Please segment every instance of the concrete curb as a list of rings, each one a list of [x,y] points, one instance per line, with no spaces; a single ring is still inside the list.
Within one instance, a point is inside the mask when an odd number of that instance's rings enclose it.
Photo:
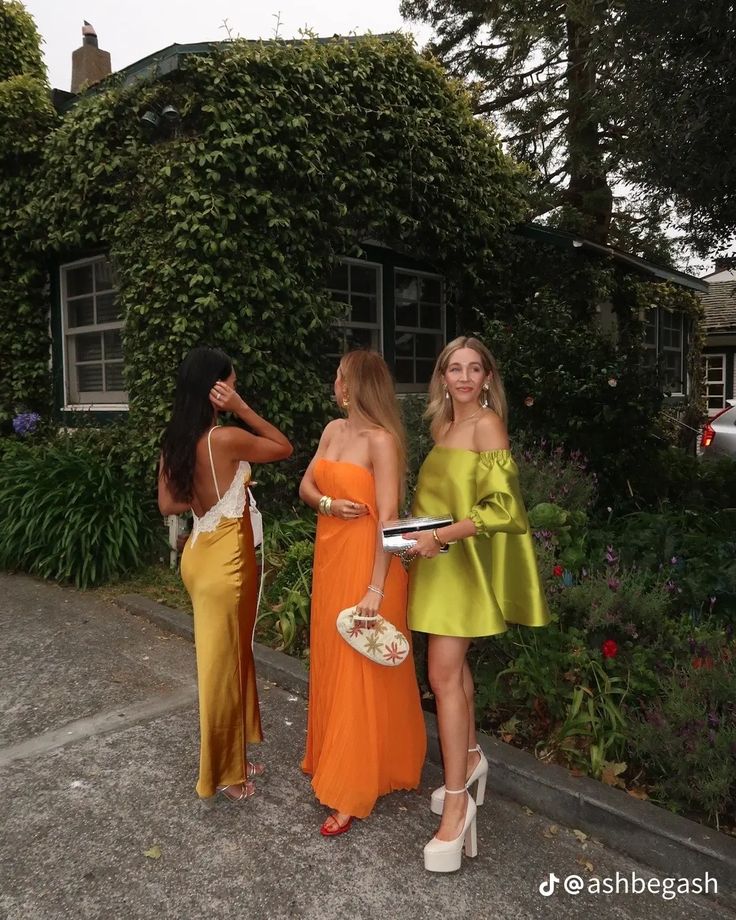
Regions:
[[[480,741],[489,762],[493,791],[563,824],[583,831],[604,844],[670,877],[689,878],[704,877],[707,872],[718,881],[718,902],[736,909],[736,840],[646,802],[637,800],[623,792],[587,777],[575,777],[562,767],[542,763],[530,754],[489,736]],[[286,689],[307,696],[308,674],[302,662],[257,643],[253,651],[260,676]],[[193,639],[193,624],[189,614],[163,606],[139,595],[131,594],[118,597],[116,603],[128,611],[184,638]],[[435,717],[427,712],[428,757],[435,763],[440,764],[440,749]]]

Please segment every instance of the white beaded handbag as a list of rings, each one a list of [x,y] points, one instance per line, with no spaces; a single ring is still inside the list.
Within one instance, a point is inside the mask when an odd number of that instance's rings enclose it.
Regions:
[[[352,606],[341,611],[338,615],[336,622],[337,629],[342,638],[357,652],[377,664],[390,667],[402,664],[409,654],[410,648],[407,638],[391,623],[379,615],[374,617],[361,617],[356,614],[356,607]]]

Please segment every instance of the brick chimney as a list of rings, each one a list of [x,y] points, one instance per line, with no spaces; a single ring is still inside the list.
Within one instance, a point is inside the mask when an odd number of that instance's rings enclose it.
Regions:
[[[82,31],[84,43],[72,53],[72,69],[71,92],[77,94],[90,85],[98,82],[111,73],[111,60],[110,53],[99,49],[97,35],[92,25],[85,20]]]

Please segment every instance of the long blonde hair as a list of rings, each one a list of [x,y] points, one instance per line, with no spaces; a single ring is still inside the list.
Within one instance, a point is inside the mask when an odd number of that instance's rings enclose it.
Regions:
[[[395,392],[394,381],[382,356],[374,351],[360,349],[346,353],[341,359],[340,370],[347,393],[350,407],[374,425],[387,431],[393,436],[397,448],[400,474],[400,501],[403,501],[407,466],[407,445],[406,436]]]
[[[453,354],[461,348],[471,348],[480,355],[485,375],[491,374],[488,393],[488,404],[505,423],[507,418],[507,402],[504,388],[495,359],[490,351],[484,344],[474,337],[461,336],[448,343],[438,357],[429,386],[429,402],[423,417],[430,421],[431,436],[436,440],[453,420],[452,400],[445,397],[444,377]]]

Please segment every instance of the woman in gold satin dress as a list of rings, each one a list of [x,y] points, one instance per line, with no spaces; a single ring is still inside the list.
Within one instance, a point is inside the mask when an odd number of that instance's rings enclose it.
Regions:
[[[263,772],[263,765],[247,761],[247,745],[263,740],[252,651],[257,599],[257,575],[251,523],[247,503],[247,487],[251,477],[250,462],[263,463],[287,458],[293,450],[285,435],[253,411],[235,391],[236,377],[230,359],[220,350],[202,347],[192,350],[179,368],[173,413],[163,438],[158,486],[158,502],[162,515],[193,511],[193,529],[182,556],[181,574],[193,604],[200,721],[200,765],[197,792],[201,798],[209,798],[220,792],[233,801],[244,801],[256,791],[252,779]],[[234,426],[218,427],[219,414],[229,410],[248,426],[249,432]]]
[[[405,439],[391,377],[382,356],[370,351],[353,351],[342,357],[335,382],[335,398],[348,417],[328,423],[300,486],[300,497],[319,513],[315,545],[310,632],[310,675],[307,742],[301,769],[312,776],[312,786],[319,801],[332,810],[320,828],[323,836],[336,836],[349,830],[354,818],[367,818],[378,797],[399,789],[413,789],[419,785],[426,748],[426,734],[412,654],[396,667],[384,667],[362,656],[342,639],[335,626],[338,612],[353,605],[367,618],[379,613],[409,638],[406,620],[407,576],[398,558],[382,550],[379,521],[397,518],[406,464]]]
[[[427,412],[435,445],[421,466],[412,513],[422,517],[452,516],[454,523],[431,531],[406,535],[416,540],[410,549],[409,624],[412,630],[428,633],[429,680],[436,699],[438,726],[443,755],[445,785],[432,793],[431,810],[443,816],[438,831],[424,849],[425,869],[448,873],[460,868],[463,845],[468,856],[477,855],[475,826],[476,804],[468,790],[477,782],[476,803],[483,804],[488,764],[475,736],[474,685],[466,657],[472,638],[505,632],[508,622],[540,627],[549,623],[549,614],[539,578],[534,549],[505,425],[506,401],[501,379],[490,351],[475,338],[461,337],[448,344],[438,358],[430,385],[430,402]],[[452,544],[446,553],[439,554],[446,544]]]

